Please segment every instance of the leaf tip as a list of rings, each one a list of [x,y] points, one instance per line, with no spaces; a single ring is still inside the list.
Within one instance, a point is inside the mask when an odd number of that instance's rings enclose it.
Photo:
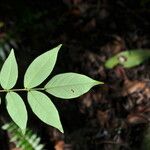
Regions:
[[[102,82],[98,81],[99,84],[104,84],[106,83]]]
[[[62,46],[62,44],[59,44],[56,48],[57,52],[59,52],[59,51]],[[54,49],[55,49],[55,48],[54,47]]]
[[[13,47],[10,52],[10,55],[15,55]]]
[[[64,133],[64,132],[62,125],[60,128],[57,129],[62,133]]]
[[[61,48],[62,46],[62,44],[59,44],[58,47]]]
[[[57,54],[62,46],[62,44],[60,44],[54,48],[54,49],[52,50],[57,51]]]
[[[95,85],[105,84],[104,83],[104,82],[99,81],[95,80]]]

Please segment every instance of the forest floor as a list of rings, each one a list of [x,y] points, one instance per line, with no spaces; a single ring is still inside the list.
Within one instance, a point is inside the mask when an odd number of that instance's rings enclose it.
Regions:
[[[54,74],[65,72],[78,72],[89,76],[97,80],[104,82],[106,84],[93,88],[91,91],[77,99],[66,101],[55,100],[54,102],[59,110],[65,134],[61,134],[56,130],[41,123],[36,119],[32,119],[30,126],[41,135],[43,141],[46,145],[46,149],[65,150],[142,150],[150,150],[150,131],[149,127],[150,115],[150,62],[148,61],[136,67],[128,69],[118,66],[112,69],[106,69],[104,65],[105,61],[112,56],[124,50],[143,49],[150,49],[150,8],[150,2],[140,1],[102,0],[104,1],[65,0],[53,2],[46,1],[44,5],[38,0],[35,2],[27,2],[18,6],[17,4],[12,6],[11,2],[8,4],[4,2],[0,8],[2,12],[0,18],[5,24],[0,33],[0,38],[3,38],[4,34],[9,34],[14,43],[12,44],[9,39],[5,41],[8,46],[16,46],[19,65],[22,69],[20,74],[23,74],[28,64],[34,58],[45,50],[62,43],[63,47],[58,58]],[[40,126],[32,124],[36,120]]]

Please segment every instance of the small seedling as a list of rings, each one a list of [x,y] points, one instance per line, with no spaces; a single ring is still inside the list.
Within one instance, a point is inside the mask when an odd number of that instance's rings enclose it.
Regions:
[[[105,67],[111,69],[118,65],[122,65],[125,68],[131,68],[141,64],[142,63],[149,58],[150,58],[150,51],[148,50],[128,50],[130,51],[125,51],[118,54],[108,59],[105,63]]]

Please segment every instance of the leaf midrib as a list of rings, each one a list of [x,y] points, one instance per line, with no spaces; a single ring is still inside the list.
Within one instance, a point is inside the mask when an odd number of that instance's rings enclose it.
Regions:
[[[95,85],[102,84],[103,84],[103,83],[95,81],[96,82],[89,82],[78,84],[71,84],[67,85],[55,86],[56,87],[50,86],[52,87],[45,86],[46,90],[57,88],[60,88],[72,86],[78,86],[83,85],[87,84],[85,85],[93,83],[93,87]]]

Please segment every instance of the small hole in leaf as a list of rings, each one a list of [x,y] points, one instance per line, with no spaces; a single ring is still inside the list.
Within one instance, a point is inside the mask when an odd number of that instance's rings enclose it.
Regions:
[[[72,89],[71,90],[74,94],[74,90]]]
[[[124,56],[119,56],[118,59],[120,64],[121,64],[127,61],[127,58]]]

